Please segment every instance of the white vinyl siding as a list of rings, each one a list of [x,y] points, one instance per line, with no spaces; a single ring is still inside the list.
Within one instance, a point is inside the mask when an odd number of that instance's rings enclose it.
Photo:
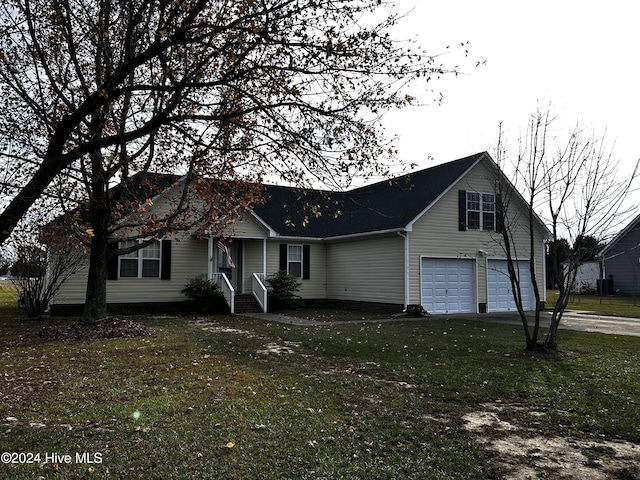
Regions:
[[[250,293],[252,290],[252,277],[253,273],[263,273],[264,268],[263,257],[264,245],[263,240],[243,240],[243,260],[242,264],[244,281],[241,293]]]
[[[388,303],[400,305],[404,305],[404,239],[396,234],[388,236],[382,236],[342,242],[333,242],[328,245],[327,252],[327,299]]]
[[[325,244],[319,241],[305,240],[304,243],[310,245],[310,278],[305,280],[300,280],[301,284],[300,291],[295,293],[305,299],[322,299],[326,298],[327,279],[326,274],[327,265],[326,262],[326,248]],[[301,240],[293,241],[287,241],[280,238],[267,242],[267,277],[271,276],[279,270],[280,264],[280,247],[281,243],[301,244]]]
[[[224,235],[229,238],[265,238],[267,235],[267,229],[255,218],[249,214],[242,214],[238,219],[228,226],[228,231]]]
[[[157,278],[122,278],[107,281],[107,303],[135,303],[170,302],[186,300],[181,291],[189,279],[196,277],[207,277],[207,260],[208,250],[207,241],[191,236],[185,235],[178,237],[180,241],[175,241],[176,237],[172,237],[171,280],[161,280]],[[88,260],[87,266],[68,280],[54,299],[56,304],[84,304],[86,291],[86,277],[88,273]]]

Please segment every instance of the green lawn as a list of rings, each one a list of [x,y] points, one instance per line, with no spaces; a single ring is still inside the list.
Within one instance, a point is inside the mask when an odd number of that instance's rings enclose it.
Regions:
[[[628,296],[612,295],[608,296],[586,295],[572,295],[567,308],[571,310],[580,310],[589,311],[603,315],[610,315],[640,318],[640,298],[636,299]],[[558,295],[558,290],[547,290],[547,305],[551,308]]]
[[[427,319],[415,322],[326,325],[304,328],[231,316],[216,316],[204,330],[186,317],[136,317],[156,331],[154,337],[67,342],[46,341],[36,336],[41,325],[23,320],[5,290],[0,290],[0,397],[0,452],[40,454],[40,464],[0,464],[0,478],[32,479],[123,478],[168,479],[299,479],[303,478],[356,479],[487,479],[499,478],[507,472],[492,452],[482,447],[479,434],[466,429],[463,415],[499,405],[499,418],[520,429],[520,436],[568,437],[574,441],[623,440],[640,443],[640,338],[561,331],[561,353],[539,357],[522,353],[521,328],[475,321]],[[51,453],[73,456],[70,464],[43,460]],[[507,433],[489,428],[481,436],[502,439]],[[632,478],[640,472],[631,465],[616,478]],[[85,453],[102,463],[76,462],[75,455]],[[555,478],[550,470],[538,470],[542,478]]]

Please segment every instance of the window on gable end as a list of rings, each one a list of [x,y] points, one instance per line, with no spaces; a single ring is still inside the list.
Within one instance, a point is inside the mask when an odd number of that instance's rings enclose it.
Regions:
[[[467,229],[475,230],[496,231],[496,198],[494,193],[466,192],[467,222]]]
[[[489,230],[493,231],[496,230],[495,225],[496,212],[496,208],[495,195],[483,193],[482,196],[482,230]]]
[[[481,218],[480,214],[481,210],[480,194],[476,192],[467,192],[467,229],[481,229],[480,217]]]

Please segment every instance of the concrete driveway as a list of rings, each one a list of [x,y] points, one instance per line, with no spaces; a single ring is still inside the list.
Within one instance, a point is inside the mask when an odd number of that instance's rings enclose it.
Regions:
[[[566,311],[563,315],[560,325],[560,329],[566,329],[620,335],[640,336],[640,318],[609,316],[597,315],[590,312],[582,311]],[[501,313],[467,314],[449,315],[448,317],[469,318],[495,323],[517,324],[521,326],[521,321],[517,312],[505,312]],[[547,327],[550,323],[551,314],[544,311],[541,315],[541,325]],[[447,317],[446,315],[432,315],[443,318]],[[533,316],[531,316],[531,321],[533,321]]]
[[[640,319],[636,318],[596,315],[589,312],[569,311],[564,314],[560,324],[560,328],[593,332],[622,335],[640,336]]]

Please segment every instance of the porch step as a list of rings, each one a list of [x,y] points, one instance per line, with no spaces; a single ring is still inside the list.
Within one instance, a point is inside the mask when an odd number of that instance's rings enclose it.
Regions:
[[[258,313],[263,311],[260,306],[257,302],[253,294],[237,294],[234,298],[235,313]]]

